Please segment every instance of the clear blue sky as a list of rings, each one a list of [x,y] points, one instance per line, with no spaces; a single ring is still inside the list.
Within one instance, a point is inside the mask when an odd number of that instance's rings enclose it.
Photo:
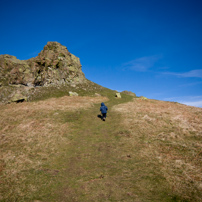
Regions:
[[[0,54],[8,54],[16,56],[19,59],[28,59],[37,55],[49,41],[56,41],[66,46],[69,51],[81,59],[82,69],[88,79],[99,84],[114,90],[127,90],[135,92],[138,96],[142,95],[154,99],[171,101],[175,101],[192,105],[202,107],[202,0],[70,0],[36,0],[32,1],[26,0],[0,0]]]

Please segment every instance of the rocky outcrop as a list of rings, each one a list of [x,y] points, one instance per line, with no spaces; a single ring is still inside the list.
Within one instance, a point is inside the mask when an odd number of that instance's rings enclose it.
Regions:
[[[5,55],[0,55],[0,86],[11,85],[19,85],[19,84],[27,86],[34,86],[32,87],[38,86],[59,85],[67,83],[71,84],[76,83],[82,83],[86,81],[84,74],[81,69],[80,59],[70,53],[64,45],[63,47],[60,43],[54,42],[49,42],[44,48],[38,55],[37,57],[22,61],[17,59],[15,56]]]
[[[64,85],[74,86],[86,83],[87,81],[81,69],[81,66],[79,58],[75,56],[68,51],[66,47],[57,42],[48,42],[44,49],[39,53],[37,57],[26,60],[18,60],[15,56],[5,55],[0,55],[0,92],[2,96],[0,96],[0,101],[12,101],[18,99],[12,99],[19,97],[22,101],[25,97],[29,97],[29,93],[34,90],[31,88],[42,87],[56,87]]]
[[[121,92],[121,93],[132,96],[136,97],[136,94],[130,91],[125,91],[127,90]]]

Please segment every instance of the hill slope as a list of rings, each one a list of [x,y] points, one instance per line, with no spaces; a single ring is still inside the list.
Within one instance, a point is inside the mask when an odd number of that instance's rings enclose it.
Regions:
[[[38,102],[15,104],[1,106],[2,115],[0,121],[1,146],[3,157],[1,162],[2,184],[1,188],[2,196],[1,201],[130,201],[201,201],[202,178],[201,173],[202,155],[201,151],[202,141],[202,109],[186,106],[181,104],[136,98],[131,101],[133,97],[123,94],[122,99],[118,99],[111,95],[111,91],[104,91],[107,97],[81,97],[75,98],[65,97]],[[102,122],[98,116],[100,104],[104,100],[109,108],[107,122]]]
[[[188,106],[177,103],[166,102],[154,100],[150,100],[134,99],[134,101],[129,103],[116,106],[114,109],[122,114],[123,118],[123,126],[127,128],[130,132],[130,136],[128,137],[127,144],[131,144],[131,148],[139,148],[135,155],[137,155],[142,159],[146,160],[145,166],[150,168],[151,174],[146,173],[146,175],[155,181],[156,173],[155,175],[156,169],[160,173],[174,194],[181,197],[181,200],[194,201],[202,201],[202,155],[202,109]],[[148,170],[147,168],[143,168],[143,170]]]

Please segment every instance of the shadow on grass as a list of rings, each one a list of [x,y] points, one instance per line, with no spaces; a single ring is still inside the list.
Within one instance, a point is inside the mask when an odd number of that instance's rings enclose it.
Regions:
[[[102,115],[99,114],[99,115],[96,116],[102,120]]]

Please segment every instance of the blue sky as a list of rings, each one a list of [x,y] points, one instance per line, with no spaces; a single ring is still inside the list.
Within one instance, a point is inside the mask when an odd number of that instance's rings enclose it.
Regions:
[[[175,101],[195,106],[202,107],[202,0],[76,0],[72,1],[66,0],[37,0],[33,1],[23,0],[0,0],[0,54],[8,54],[13,55],[22,60],[37,56],[38,54],[49,41],[56,41],[66,46],[69,51],[81,59],[82,69],[88,79],[101,85],[111,89],[120,91],[125,90],[133,91],[139,96],[143,95],[149,98],[170,101]]]

